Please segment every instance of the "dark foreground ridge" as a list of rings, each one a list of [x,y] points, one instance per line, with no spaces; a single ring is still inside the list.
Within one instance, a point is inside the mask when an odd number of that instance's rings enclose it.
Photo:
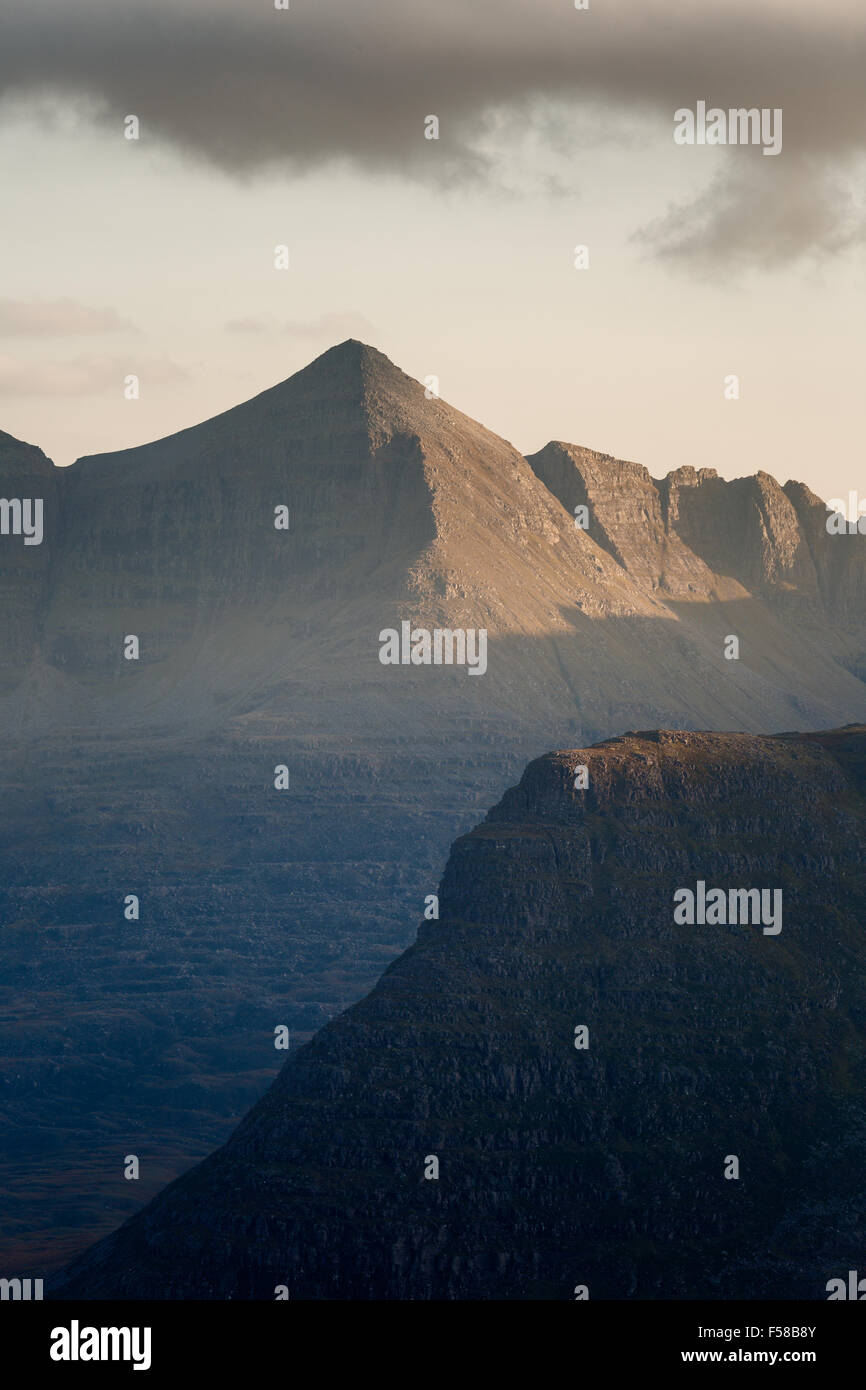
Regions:
[[[770,736],[669,732],[632,733],[584,751],[556,752],[536,760],[475,831],[456,840],[440,888],[440,911],[369,995],[292,1054],[275,1082],[222,1149],[173,1184],[127,1224],[53,1278],[51,1297],[273,1299],[279,1285],[294,1299],[573,1299],[579,1285],[593,1298],[826,1298],[826,1283],[862,1263],[866,1227],[861,1191],[866,1149],[866,907],[866,726],[826,733]],[[700,881],[710,887],[782,890],[782,930],[773,936],[759,925],[677,925],[673,894]],[[588,789],[576,790],[574,769],[588,767]],[[588,1028],[588,1048],[574,1045],[579,1027]],[[725,1178],[734,1157],[740,1177]]]

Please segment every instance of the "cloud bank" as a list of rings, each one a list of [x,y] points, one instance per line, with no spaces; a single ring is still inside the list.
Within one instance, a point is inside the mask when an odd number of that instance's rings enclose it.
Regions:
[[[733,0],[712,7],[689,0],[592,0],[589,11],[577,11],[565,0],[367,0],[293,0],[288,12],[229,0],[81,0],[74,6],[54,0],[36,6],[17,0],[6,14],[0,60],[0,92],[10,100],[52,94],[65,100],[87,99],[100,122],[119,133],[124,115],[140,117],[143,139],[156,139],[242,178],[273,166],[302,171],[342,160],[373,172],[392,172],[446,184],[491,178],[495,161],[485,140],[503,110],[543,120],[551,104],[628,116],[653,147],[671,131],[673,110],[705,100],[711,105],[783,108],[785,149],[779,158],[755,163],[753,150],[725,151],[723,172],[713,181],[709,163],[694,171],[703,189],[693,202],[664,216],[644,234],[647,246],[675,260],[723,256],[780,265],[808,251],[831,254],[864,239],[864,216],[850,192],[866,154],[866,106],[862,94],[866,49],[866,11],[858,0]],[[424,140],[424,116],[439,116],[440,140]],[[576,118],[573,129],[577,153],[582,123]]]

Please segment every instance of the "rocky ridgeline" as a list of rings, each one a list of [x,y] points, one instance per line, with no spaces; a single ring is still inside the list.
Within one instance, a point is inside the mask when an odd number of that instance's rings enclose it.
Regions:
[[[744,663],[763,687],[750,690],[757,720],[780,726],[798,710],[817,721],[850,714],[856,688],[845,676],[866,648],[862,611],[866,566],[862,536],[828,536],[824,505],[798,482],[781,487],[767,472],[726,483],[710,469],[680,468],[658,482],[643,467],[569,444],[552,443],[526,460],[502,439],[426,392],[375,350],[353,341],[333,349],[287,381],[201,425],[147,445],[55,469],[37,449],[0,434],[0,479],[6,496],[45,495],[45,541],[31,548],[6,535],[0,548],[0,577],[10,639],[4,646],[0,706],[22,737],[56,733],[63,708],[70,730],[203,732],[293,689],[319,689],[327,678],[376,684],[376,633],[399,616],[434,624],[488,628],[492,645],[504,652],[497,700],[525,719],[525,683],[541,658],[553,718],[565,702],[594,733],[605,725],[622,666],[618,633],[678,627],[650,643],[678,676],[707,651],[706,613],[683,612],[682,600],[741,619]],[[821,695],[788,652],[761,666],[768,628],[780,619],[774,599],[796,596],[798,629],[786,642],[822,667]],[[142,654],[133,679],[121,645],[127,630],[138,634]],[[658,707],[662,681],[650,670],[648,706]],[[281,504],[290,512],[287,530],[274,528],[274,509]],[[588,529],[574,526],[574,507],[587,505]],[[737,683],[731,670],[730,714],[739,716]],[[703,703],[706,723],[720,695],[716,690]]]
[[[859,1193],[866,1150],[866,1072],[863,867],[866,848],[866,727],[822,735],[765,737],[667,732],[640,733],[537,759],[481,825],[455,843],[439,889],[439,920],[423,922],[416,943],[391,966],[371,993],[290,1057],[276,1081],[224,1147],[53,1281],[52,1296],[74,1298],[273,1298],[280,1287],[294,1299],[572,1299],[580,1286],[593,1298],[825,1298],[827,1281],[856,1266],[866,1233]],[[784,922],[777,936],[752,923],[677,925],[673,895],[699,880],[718,888],[770,887],[784,894]],[[575,789],[575,770],[584,767],[588,786]]]
[[[569,444],[554,442],[528,458],[535,472],[570,512],[584,504],[590,515],[589,533],[645,588],[673,598],[734,599],[756,594],[768,599],[797,594],[815,612],[826,606],[837,622],[861,622],[863,585],[866,572],[860,537],[838,537],[827,534],[827,507],[801,483],[788,482],[783,489],[768,472],[726,482],[714,469],[680,468],[657,481],[641,466]]]

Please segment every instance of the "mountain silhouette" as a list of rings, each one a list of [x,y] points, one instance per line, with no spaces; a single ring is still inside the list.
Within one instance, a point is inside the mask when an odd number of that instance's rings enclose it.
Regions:
[[[855,1268],[865,1233],[860,1188],[866,1149],[866,1068],[863,863],[866,846],[866,727],[809,736],[644,732],[538,758],[477,828],[454,844],[439,889],[439,912],[369,994],[290,1057],[276,1081],[223,1147],[52,1281],[51,1295],[62,1298],[274,1298],[281,1288],[293,1299],[569,1299],[581,1288],[592,1298],[825,1298],[827,1281]],[[775,915],[678,923],[673,907],[683,889],[772,894]]]

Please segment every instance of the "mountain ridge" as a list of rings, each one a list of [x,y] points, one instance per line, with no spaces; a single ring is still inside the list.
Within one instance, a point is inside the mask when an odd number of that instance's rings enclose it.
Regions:
[[[61,466],[54,463],[39,446],[0,430],[0,448],[11,446],[34,451],[47,461],[58,474],[67,474],[81,464],[100,459],[115,458],[147,450],[226,419],[237,411],[244,411],[278,395],[291,384],[304,382],[325,366],[350,364],[355,357],[362,382],[379,385],[385,380],[404,384],[423,397],[425,389],[420,382],[403,371],[379,349],[358,339],[349,338],[325,350],[305,366],[249,397],[179,430],[143,443],[101,453],[80,455],[70,464]],[[601,461],[634,469],[657,487],[671,480],[678,482],[692,475],[702,480],[718,479],[731,484],[747,479],[766,478],[782,488],[803,488],[812,500],[820,500],[806,485],[792,478],[782,485],[773,475],[761,469],[727,479],[721,477],[715,468],[694,468],[690,465],[680,465],[659,477],[653,477],[644,465],[622,459],[605,451],[553,438],[536,451],[522,456],[535,459],[547,449],[573,450]],[[463,411],[442,401],[449,411],[468,420],[473,419]]]
[[[32,636],[38,690],[31,718],[39,726],[40,699],[53,720],[57,701],[43,688],[52,680],[73,681],[85,718],[110,718],[121,664],[103,636],[114,620],[106,605],[106,583],[118,624],[152,626],[154,605],[171,603],[142,660],[139,708],[127,700],[125,720],[178,719],[184,706],[199,720],[214,714],[189,699],[196,687],[223,701],[237,676],[213,666],[214,636],[231,609],[256,615],[250,628],[283,620],[285,582],[304,592],[308,627],[317,601],[351,607],[378,588],[389,607],[395,597],[417,620],[447,627],[490,627],[492,641],[510,634],[567,641],[575,616],[650,619],[700,628],[707,616],[678,605],[774,603],[800,604],[819,653],[815,666],[840,665],[859,679],[866,662],[860,603],[866,580],[863,547],[819,530],[821,504],[800,483],[781,487],[765,473],[728,482],[705,470],[678,469],[655,481],[644,468],[583,447],[553,443],[525,459],[511,444],[428,393],[377,350],[350,338],[285,381],[181,433],[118,453],[85,457],[56,475],[52,504],[56,523],[45,533],[39,602],[30,608],[44,619]],[[857,710],[813,702],[812,723],[832,722]],[[293,514],[292,536],[273,535],[273,509],[280,502]],[[836,618],[860,631],[853,660]],[[591,514],[586,528],[575,527],[574,506],[584,500]],[[18,650],[6,667],[7,685],[25,665]],[[245,657],[251,673],[260,667],[260,641]],[[377,618],[360,616],[346,631],[358,632]],[[271,679],[271,658],[251,684]],[[216,535],[223,549],[217,564],[212,551]]]

